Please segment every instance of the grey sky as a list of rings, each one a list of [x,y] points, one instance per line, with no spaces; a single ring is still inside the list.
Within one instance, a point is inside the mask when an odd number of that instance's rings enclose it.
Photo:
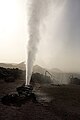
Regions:
[[[8,63],[19,62],[23,61],[25,58],[25,43],[27,35],[27,31],[26,18],[27,20],[26,11],[26,0],[0,0],[0,62],[4,62]]]
[[[50,4],[49,10],[49,14],[41,21],[40,28],[40,41],[36,58],[35,64],[38,64],[44,67],[53,68],[59,68],[64,71],[75,71],[80,72],[80,66],[79,68],[80,62],[80,53],[79,55],[80,47],[80,4],[80,0],[52,0],[53,2],[51,6]],[[26,44],[28,40],[27,38],[28,36],[27,25],[27,21],[29,16],[27,14],[28,8],[28,4],[26,4],[27,0],[0,0],[0,62],[4,62],[13,63],[18,62],[25,61],[26,55],[25,50]],[[43,0],[45,1],[47,0]]]

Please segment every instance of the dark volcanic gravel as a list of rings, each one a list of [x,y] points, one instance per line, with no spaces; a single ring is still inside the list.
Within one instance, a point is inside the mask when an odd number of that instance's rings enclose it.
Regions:
[[[30,100],[31,101],[26,101],[26,103],[22,104],[20,107],[16,105],[17,106],[12,105],[8,106],[3,104],[0,102],[0,120],[80,120],[80,86],[72,85],[64,85],[62,86],[41,86],[39,89],[40,92],[47,93],[52,99],[53,97],[52,101],[48,102],[47,103],[43,101],[44,102],[37,101],[39,102],[35,103]],[[13,83],[8,83],[1,82],[0,85],[0,97],[5,94],[16,91],[16,87],[23,83],[19,83],[21,82]],[[41,98],[44,97],[44,99],[46,94],[43,94],[43,97],[42,95],[40,96]],[[39,93],[38,95],[40,95]]]
[[[12,106],[6,106],[2,104],[0,104],[0,120],[61,120],[59,118],[55,116],[53,112],[52,113],[47,109],[46,108],[46,107],[38,103],[34,103],[30,101],[28,101],[28,102],[20,107]]]

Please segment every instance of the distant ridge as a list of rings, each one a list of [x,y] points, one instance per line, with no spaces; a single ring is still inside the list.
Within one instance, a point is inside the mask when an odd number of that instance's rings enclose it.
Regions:
[[[18,64],[17,65],[16,67],[22,70],[25,70],[26,68],[25,62],[22,62]]]
[[[62,73],[62,71],[60,69],[56,68],[54,68],[49,70],[38,65],[35,65],[33,68],[33,73],[36,73],[45,74],[45,72],[46,70],[50,72],[51,73]],[[0,63],[0,67],[9,68],[17,68],[23,70],[27,69],[26,68],[25,62],[22,62],[18,64],[16,63],[17,64],[11,63],[13,64],[4,63]]]
[[[38,65],[35,65],[33,68],[33,73],[36,73],[45,74],[46,69]]]
[[[26,63],[22,62],[18,64],[11,63],[13,64],[4,63],[0,63],[0,67],[9,68],[18,68],[22,70],[25,70],[26,69],[25,64]]]
[[[50,71],[54,73],[62,73],[62,71],[60,69],[56,68],[52,68]]]
[[[14,68],[15,66],[16,65],[5,63],[0,63],[0,67],[9,68]]]

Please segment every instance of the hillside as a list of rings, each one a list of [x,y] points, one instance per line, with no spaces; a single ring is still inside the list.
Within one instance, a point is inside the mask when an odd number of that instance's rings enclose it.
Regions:
[[[66,84],[70,82],[70,76],[73,75],[73,77],[76,77],[80,79],[80,73],[66,73],[61,70],[57,68],[48,69],[41,67],[42,66],[36,65],[33,67],[33,73],[40,73],[40,74],[45,75],[46,71],[48,71],[46,75],[51,77],[51,75],[52,75],[52,79],[54,79],[59,82],[58,83],[60,83],[60,84]],[[26,65],[25,65],[25,62],[22,62],[18,64],[14,64],[12,63],[12,64],[7,64],[7,63],[0,63],[0,67],[3,67],[3,68],[17,68],[21,70],[26,70]],[[48,73],[48,72],[50,72]],[[49,74],[49,73],[51,73]],[[50,75],[50,74],[52,74]]]
[[[51,73],[62,73],[62,71],[57,68],[54,68],[49,70],[38,65],[35,65],[33,68],[33,73],[36,73],[45,74],[45,72],[46,70],[50,72]],[[0,63],[0,67],[9,68],[18,68],[22,70],[25,70],[26,68],[25,62],[22,62],[18,64],[16,63],[17,64],[11,63],[13,64],[4,63]]]
[[[22,62],[18,64],[11,63],[13,64],[4,63],[0,63],[0,67],[7,68],[18,68],[22,70],[25,70],[26,66],[25,68],[25,64],[26,63]]]

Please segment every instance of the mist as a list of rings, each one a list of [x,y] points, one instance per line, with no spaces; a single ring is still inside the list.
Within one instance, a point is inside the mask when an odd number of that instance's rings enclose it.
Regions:
[[[28,50],[27,63],[26,70],[27,68],[26,73],[26,80],[27,80],[26,84],[30,84],[29,83],[31,76],[33,67],[33,63],[34,63],[37,51],[39,40],[40,42],[40,24],[41,26],[43,19],[44,21],[47,16],[48,16],[50,9],[51,11],[51,9],[53,5],[53,10],[54,12],[59,5],[60,7],[60,4],[64,2],[64,0],[58,1],[60,0],[43,0],[45,1],[39,0],[33,0],[32,2],[31,0],[30,7],[30,16],[28,24],[29,28],[29,35]]]
[[[50,10],[48,16],[43,20],[41,25],[40,28],[40,41],[36,59],[35,64],[38,64],[44,67],[51,68],[58,68],[65,72],[80,72],[80,66],[79,68],[80,61],[80,57],[79,53],[80,49],[80,30],[80,12],[79,14],[80,8],[80,1],[78,0],[77,1],[73,0],[64,0],[64,2],[59,1],[59,3],[55,9],[54,11],[53,3],[50,7]]]

